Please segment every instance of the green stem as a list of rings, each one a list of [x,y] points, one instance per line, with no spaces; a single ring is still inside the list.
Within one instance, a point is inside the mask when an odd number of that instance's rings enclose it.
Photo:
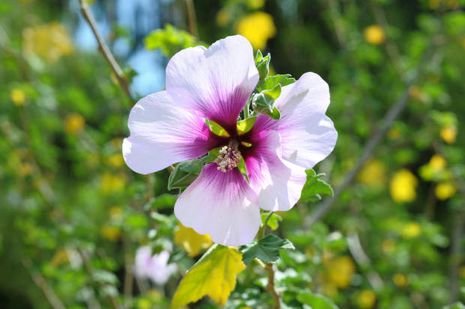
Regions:
[[[272,263],[262,264],[264,263],[260,261],[260,265],[264,266],[264,267],[267,272],[268,281],[266,289],[271,295],[274,303],[273,308],[274,309],[280,309],[281,307],[281,303],[280,296],[276,289],[275,284],[275,273],[274,268]],[[264,238],[267,234],[268,231],[267,224],[269,220],[273,214],[272,210],[267,216],[265,219],[261,235],[261,238]]]
[[[250,117],[250,113],[249,108],[250,103],[249,101],[251,100],[248,100],[244,108],[244,119],[248,119]]]
[[[265,219],[263,226],[262,232],[261,234],[261,238],[264,238],[267,234],[268,229],[267,228],[267,224],[269,220],[273,214],[273,212],[270,212]]]

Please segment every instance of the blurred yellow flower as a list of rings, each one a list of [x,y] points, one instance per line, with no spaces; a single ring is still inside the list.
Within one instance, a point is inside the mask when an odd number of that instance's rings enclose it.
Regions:
[[[369,186],[381,186],[385,184],[386,178],[386,169],[383,163],[379,160],[373,159],[366,163],[363,168],[359,174],[358,179],[362,184]]]
[[[11,90],[10,94],[10,98],[14,105],[18,106],[22,106],[25,104],[26,98],[25,92],[18,88],[15,88]]]
[[[365,309],[369,309],[374,307],[376,300],[376,295],[374,291],[370,290],[362,290],[357,294],[356,299],[356,303],[359,308]]]
[[[411,222],[404,225],[401,231],[401,234],[404,238],[409,239],[415,238],[419,236],[421,234],[422,230],[421,226],[417,223],[413,222]]]
[[[236,31],[240,34],[247,38],[255,49],[264,49],[268,40],[276,35],[276,30],[272,16],[266,13],[262,12],[257,12],[246,16],[239,20],[236,26]]]
[[[426,97],[422,90],[419,86],[413,85],[409,88],[409,95],[413,100],[420,101],[422,102],[426,100]]]
[[[138,309],[151,309],[159,307],[155,305],[162,303],[163,296],[160,292],[155,289],[149,289],[145,294],[138,298],[137,302],[135,304],[135,308]]]
[[[390,192],[391,196],[394,201],[399,203],[406,202],[410,202],[416,199],[416,187],[418,182],[416,177],[407,169],[401,169],[395,173],[391,180],[390,187]]]
[[[429,0],[429,8],[431,9],[435,9],[439,8],[441,1],[442,0]]]
[[[69,262],[69,256],[66,249],[61,249],[57,251],[56,251],[53,257],[52,256],[51,265],[52,265],[56,267]]]
[[[391,239],[387,239],[383,241],[381,247],[383,252],[386,253],[391,253],[395,248],[395,242]]]
[[[112,193],[121,192],[126,184],[126,179],[125,175],[121,173],[117,174],[114,174],[109,172],[105,172],[101,177],[100,182],[100,187],[103,193],[109,194]]]
[[[122,218],[123,214],[123,209],[121,207],[113,206],[115,207],[111,207],[109,211],[111,220],[116,221],[120,220]]]
[[[80,133],[81,133],[84,128],[85,124],[85,120],[81,115],[76,113],[72,113],[65,118],[65,124],[64,126],[65,132],[71,135],[76,135]]]
[[[442,128],[440,132],[440,136],[444,142],[448,143],[449,144],[453,144],[456,140],[457,132],[457,128],[453,126],[447,126],[443,128]]]
[[[395,128],[391,128],[388,132],[387,135],[389,139],[393,140],[398,139],[401,135],[401,133],[399,129]]]
[[[395,273],[392,279],[395,285],[402,288],[403,287],[405,287],[407,285],[408,281],[407,277],[404,274],[400,273]]]
[[[34,170],[33,165],[27,162],[24,163],[22,162],[19,167],[19,171],[18,171],[20,176],[24,177],[32,174],[33,170]]]
[[[70,55],[74,52],[74,47],[67,29],[61,24],[57,22],[52,22],[47,24],[27,28],[23,30],[23,52],[27,55],[34,54],[49,62],[54,62],[63,56]]]
[[[379,45],[385,42],[385,35],[384,31],[382,27],[378,25],[372,25],[367,27],[364,30],[364,38],[367,43],[374,45]]]
[[[209,247],[213,243],[209,235],[201,235],[196,232],[192,229],[184,226],[183,225],[179,225],[175,233],[175,243],[183,248],[187,252],[189,256],[194,257],[198,255],[201,251]]]
[[[342,256],[334,258],[324,261],[325,271],[325,275],[324,277],[326,282],[339,288],[344,288],[348,287],[350,283],[355,272],[355,266],[353,260],[348,256]]]
[[[123,139],[118,137],[119,138],[113,138],[110,142],[113,148],[114,148],[118,150],[120,150],[122,142],[123,142]]]
[[[429,8],[435,10],[441,7],[442,6],[451,9],[456,9],[460,7],[460,3],[459,0],[429,0]]]
[[[248,0],[247,3],[248,7],[252,9],[259,9],[263,7],[265,2],[265,0]]]
[[[443,171],[447,164],[447,162],[444,157],[438,154],[436,154],[432,156],[428,164],[432,170],[437,171]]]
[[[113,154],[108,157],[107,160],[107,164],[112,167],[117,168],[119,168],[123,166],[124,164],[124,160],[122,154],[118,153],[117,154]]]
[[[113,242],[119,240],[121,237],[121,231],[118,227],[106,225],[104,226],[102,226],[100,230],[100,233],[103,238]]]
[[[460,267],[459,271],[460,277],[463,277],[461,278],[465,279],[465,266],[461,266],[463,267]]]
[[[441,175],[445,175],[447,163],[446,159],[442,156],[438,154],[434,154],[431,158],[429,162],[425,165],[421,167],[419,171],[422,178],[429,181],[431,180],[438,179],[438,177],[444,177]]]
[[[455,195],[457,189],[454,183],[450,182],[442,182],[437,185],[435,189],[435,193],[436,197],[440,200],[446,200],[450,198]]]
[[[216,22],[219,26],[223,27],[227,25],[228,24],[230,20],[230,16],[228,11],[223,8],[224,9],[219,10],[216,16]]]

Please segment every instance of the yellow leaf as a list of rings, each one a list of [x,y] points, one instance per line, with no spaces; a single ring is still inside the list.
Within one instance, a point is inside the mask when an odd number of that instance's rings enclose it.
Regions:
[[[242,255],[237,249],[230,247],[216,246],[211,249],[192,267],[181,281],[174,295],[171,307],[178,308],[186,305],[189,303],[197,301],[203,297],[208,295],[215,302],[220,305],[224,305],[229,297],[230,293],[234,290],[238,273],[245,269],[245,265],[242,261]]]
[[[175,243],[180,246],[182,246],[189,256],[193,257],[198,255],[202,250],[208,248],[212,243],[211,239],[209,235],[201,235],[194,231],[193,229],[180,225],[175,233]]]

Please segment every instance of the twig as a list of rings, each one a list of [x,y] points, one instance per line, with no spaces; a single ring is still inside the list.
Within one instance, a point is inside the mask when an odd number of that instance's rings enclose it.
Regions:
[[[374,289],[374,290],[379,291],[383,289],[384,283],[381,277],[378,273],[371,269],[371,262],[368,256],[365,252],[363,248],[358,233],[351,233],[348,237],[348,246],[351,253],[355,260],[360,266],[362,269],[367,270],[367,277],[370,284]]]
[[[193,1],[194,0],[185,0],[187,13],[189,29],[189,31],[193,36],[198,37],[197,18],[196,19],[195,7]]]
[[[344,32],[345,32],[344,27],[342,23],[342,18],[337,6],[337,4],[335,0],[328,0],[328,2],[330,17],[333,23],[336,36],[336,38],[340,46],[345,48],[347,45]]]
[[[124,298],[125,304],[124,302],[124,307],[126,308],[130,307],[129,304],[133,294],[134,280],[134,278],[132,266],[133,262],[129,253],[127,252],[129,251],[128,246],[128,239],[125,237],[123,237],[124,260],[125,267],[124,282],[123,288]]]
[[[82,261],[85,270],[87,274],[92,280],[93,281],[93,277],[94,271],[85,253],[79,248],[77,248],[77,251]],[[118,303],[117,299],[109,294],[108,299],[110,302],[112,308],[116,309],[120,309],[121,307]],[[94,289],[97,293],[97,289],[98,287],[96,285],[103,287],[103,284],[98,283],[96,282],[92,282],[93,286],[94,284]]]
[[[429,48],[428,47],[419,63],[418,67],[413,76],[407,84],[403,93],[395,104],[391,106],[384,118],[382,119],[381,124],[365,145],[362,153],[355,165],[346,175],[339,186],[334,190],[334,194],[332,198],[329,198],[320,204],[310,217],[306,218],[304,224],[306,228],[312,225],[326,215],[343,192],[353,181],[363,166],[370,158],[375,150],[379,145],[394,122],[405,108],[409,99],[410,88],[418,79],[422,68],[426,59],[430,61],[429,56],[433,46],[435,46],[432,43]]]
[[[348,172],[341,183],[334,191],[334,196],[327,199],[319,205],[315,212],[307,219],[306,225],[309,226],[313,224],[323,217],[328,212],[344,190],[350,185],[366,162],[368,161],[375,149],[380,143],[388,130],[392,125],[395,119],[397,119],[405,107],[409,97],[409,92],[410,86],[407,86],[407,88],[399,99],[390,109],[381,123],[381,125],[370,140],[369,140],[365,146],[362,154],[355,165],[352,170]]]
[[[129,87],[129,83],[123,71],[115,59],[113,55],[107,46],[103,38],[99,32],[94,18],[90,10],[88,5],[85,0],[79,0],[81,12],[84,18],[89,25],[99,46],[99,49],[104,57],[108,63],[118,82],[121,88],[131,100],[133,100],[130,91]]]
[[[404,76],[402,68],[400,62],[399,63],[400,55],[399,50],[396,44],[386,35],[386,40],[385,38],[386,43],[385,45],[386,51],[390,59],[398,73],[402,77]],[[370,6],[375,17],[376,21],[383,28],[384,34],[389,26],[383,9],[380,8],[377,4],[370,0]]]
[[[25,268],[30,271],[30,275],[32,279],[35,284],[43,293],[50,305],[54,309],[65,309],[65,306],[59,298],[54,291],[48,284],[46,280],[38,273],[31,270],[31,265],[32,265],[31,261],[23,259],[22,263]]]
[[[268,278],[267,289],[268,291],[271,295],[273,299],[274,304],[273,309],[280,309],[281,305],[280,296],[276,290],[275,285],[275,274],[273,266],[271,263],[267,263],[269,264],[266,264],[265,268],[268,274]]]
[[[459,272],[461,252],[461,247],[462,239],[465,228],[465,213],[453,213],[453,227],[451,241],[450,264],[449,282],[450,286],[450,303],[458,301],[460,284],[459,283]]]

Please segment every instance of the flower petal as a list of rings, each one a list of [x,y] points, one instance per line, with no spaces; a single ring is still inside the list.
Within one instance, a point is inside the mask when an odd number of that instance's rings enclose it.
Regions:
[[[192,228],[201,234],[209,234],[215,243],[232,246],[237,246],[249,243],[253,240],[259,228],[261,220],[260,219],[259,207],[254,204],[255,196],[248,186],[244,178],[237,169],[225,173],[217,170],[217,164],[210,164],[205,166],[199,177],[181,194],[176,203],[174,211],[176,216],[181,222],[184,225]]]
[[[290,85],[283,87],[282,92],[276,103],[281,112],[281,120],[275,121],[266,116],[260,116],[255,125],[254,130],[258,132],[269,129],[274,129],[278,130],[281,137],[281,143],[283,150],[283,158],[293,163],[306,168],[311,168],[330,154],[335,146],[337,138],[337,133],[332,122],[325,114],[330,101],[330,97],[329,88],[327,84],[321,77],[314,73],[306,73],[296,82]]]
[[[199,47],[184,49],[172,57],[168,64],[166,71],[166,90],[176,98],[176,104],[182,104],[201,113],[204,117],[217,122],[226,127],[233,129],[239,114],[256,85],[259,78],[255,65],[252,46],[244,37],[237,35],[217,41],[207,49]]]
[[[174,163],[198,157],[208,152],[208,150],[215,146],[215,140],[202,118],[173,103],[173,99],[163,90],[143,98],[132,108],[128,122],[131,135],[123,141],[123,156],[128,166],[137,173],[148,174],[162,169]]]
[[[255,147],[253,152],[246,159],[246,165],[250,181],[250,185],[259,197],[259,205],[261,209],[272,211],[286,211],[292,208],[300,198],[303,187],[306,181],[306,173],[304,168],[282,159],[280,151],[281,150],[279,136],[276,132],[272,131],[263,132]]]

